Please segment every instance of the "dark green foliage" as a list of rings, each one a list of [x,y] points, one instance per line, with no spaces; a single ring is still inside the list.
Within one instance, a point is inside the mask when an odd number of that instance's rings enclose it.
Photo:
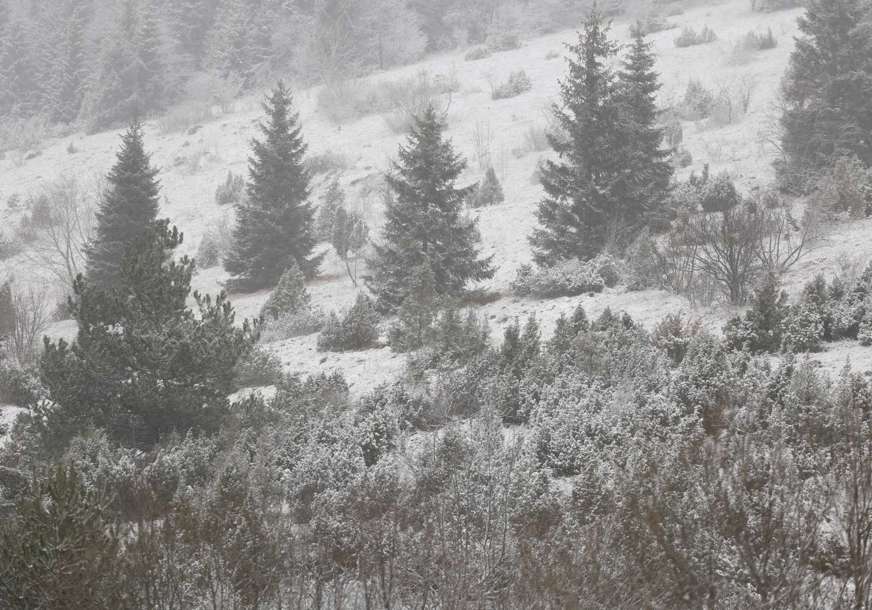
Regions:
[[[419,372],[432,369],[452,370],[466,365],[485,352],[489,347],[490,330],[486,323],[472,310],[463,315],[456,308],[446,307],[435,317],[425,336],[422,352],[414,356],[410,361],[409,367],[412,372]]]
[[[80,328],[76,342],[47,340],[39,371],[51,399],[40,410],[41,429],[49,447],[61,447],[72,435],[89,427],[105,428],[111,436],[128,445],[150,446],[162,435],[172,431],[215,431],[228,407],[227,396],[233,389],[233,370],[240,356],[250,350],[256,338],[247,322],[240,328],[234,324],[234,310],[223,294],[214,299],[196,294],[197,312],[187,307],[193,263],[188,259],[168,260],[166,255],[181,243],[181,235],[162,220],[137,239],[122,260],[117,279],[111,288],[104,288],[81,277],[76,281],[71,308]]]
[[[468,201],[470,207],[475,208],[501,204],[505,199],[502,187],[497,177],[493,167],[488,167],[484,177],[475,188],[471,194]]]
[[[782,185],[787,188],[803,190],[810,186],[809,178],[832,164],[840,156],[857,156],[866,167],[872,165],[872,110],[868,102],[872,95],[872,38],[869,31],[869,21],[872,16],[872,8],[867,0],[810,0],[806,13],[798,19],[802,36],[798,38],[783,85],[785,105],[781,120],[783,149],[786,163],[777,167]]]
[[[536,264],[547,267],[570,258],[591,259],[610,245],[627,245],[643,227],[646,217],[661,207],[667,193],[671,169],[666,161],[667,153],[660,150],[662,133],[655,125],[654,96],[659,85],[653,69],[653,57],[643,37],[638,35],[619,75],[608,66],[618,52],[618,46],[608,38],[608,26],[595,8],[587,19],[577,44],[570,47],[569,73],[561,85],[561,104],[553,108],[561,133],[550,134],[549,140],[560,160],[546,160],[541,169],[541,180],[546,195],[539,205],[537,216],[540,225],[530,237]]]
[[[240,357],[234,369],[234,383],[236,388],[258,387],[276,384],[282,377],[283,372],[281,363],[275,355],[258,347],[254,347]]]
[[[15,328],[16,314],[14,306],[11,280],[7,280],[0,287],[0,341],[4,342],[4,347],[8,347],[7,343],[11,334]]]
[[[694,338],[701,333],[701,324],[699,320],[687,320],[680,312],[676,314],[669,314],[660,321],[656,327],[652,336],[653,344],[666,352],[675,366],[680,365],[687,353],[689,345]]]
[[[700,199],[699,203],[704,211],[709,213],[714,212],[724,212],[736,206],[741,202],[741,198],[731,177],[726,174],[719,174],[713,178],[706,180],[700,194]]]
[[[306,277],[314,277],[323,255],[314,255],[313,210],[307,200],[309,196],[309,177],[302,163],[306,148],[303,141],[298,116],[293,111],[291,95],[281,81],[263,103],[268,120],[260,125],[263,140],[252,140],[252,155],[249,161],[249,177],[246,200],[238,205],[233,247],[224,264],[227,271],[234,276],[231,282],[233,289],[254,290],[275,285],[283,272],[296,263]]]
[[[159,184],[156,178],[158,170],[151,166],[149,156],[144,149],[141,124],[133,123],[122,137],[122,143],[116,162],[107,177],[107,188],[103,195],[97,215],[96,236],[88,251],[87,274],[88,282],[105,289],[110,289],[120,281],[119,276],[121,263],[130,245],[138,241],[155,223],[159,206]]]
[[[303,312],[309,309],[311,304],[311,298],[306,289],[304,276],[295,262],[284,272],[261,310],[261,316],[276,319],[283,315]]]
[[[669,161],[670,152],[663,148],[664,131],[658,124],[657,93],[661,87],[658,74],[654,69],[656,60],[650,44],[640,30],[633,31],[633,40],[618,77],[623,116],[626,122],[628,149],[625,154],[629,157],[630,175],[628,198],[633,201],[626,211],[621,223],[627,226],[634,237],[645,225],[660,217],[669,192],[673,169]]]
[[[429,336],[433,322],[438,312],[439,306],[435,288],[435,281],[433,273],[429,266],[418,266],[409,279],[408,291],[398,311],[398,321],[389,329],[389,342],[393,351],[398,352],[407,352],[422,348]]]
[[[456,189],[455,182],[466,165],[454,151],[450,142],[443,138],[444,125],[431,105],[421,117],[417,117],[406,146],[399,148],[399,161],[393,164],[393,171],[386,177],[390,193],[386,202],[385,221],[380,245],[374,245],[375,254],[370,263],[371,277],[367,282],[376,295],[379,309],[385,311],[395,310],[405,298],[411,272],[421,265],[429,266],[433,274],[436,294],[456,296],[462,293],[468,282],[489,279],[494,273],[490,258],[479,258],[477,244],[480,238],[475,221],[464,217],[462,204],[468,194],[467,189]]]
[[[319,351],[352,351],[363,350],[376,347],[379,336],[379,330],[378,326],[380,319],[373,302],[367,294],[360,292],[357,297],[353,306],[340,319],[335,312],[331,312],[318,337],[317,346]]]
[[[786,294],[781,291],[777,278],[770,274],[759,288],[755,290],[751,302],[751,308],[743,318],[736,317],[729,321],[724,329],[725,340],[731,349],[746,350],[753,352],[774,352],[780,349],[782,342],[782,323],[788,311]]]
[[[554,109],[555,116],[567,137],[563,139],[552,133],[548,138],[559,157],[559,161],[546,160],[541,169],[541,177],[546,196],[539,205],[537,216],[540,225],[530,238],[536,261],[539,265],[550,266],[561,260],[571,258],[590,259],[602,250],[608,238],[605,229],[608,217],[617,205],[618,195],[611,187],[624,165],[618,161],[618,113],[616,77],[607,64],[617,53],[617,45],[608,39],[608,29],[600,13],[592,12],[585,23],[576,45],[568,47],[570,52],[568,77],[560,83],[562,107]]]
[[[9,608],[99,608],[124,607],[125,590],[120,585],[123,565],[117,561],[122,542],[105,490],[86,489],[78,473],[73,467],[55,466],[20,495],[15,508],[15,516],[0,521],[0,605]]]

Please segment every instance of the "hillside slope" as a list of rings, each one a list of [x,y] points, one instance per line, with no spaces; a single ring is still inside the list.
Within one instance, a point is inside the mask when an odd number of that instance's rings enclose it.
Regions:
[[[481,309],[497,337],[502,326],[517,317],[536,314],[547,334],[559,314],[573,310],[580,299],[558,299],[541,302],[511,298],[508,287],[518,267],[532,259],[526,238],[535,224],[534,210],[542,189],[531,178],[545,151],[529,151],[524,134],[546,128],[548,107],[554,101],[565,66],[562,45],[575,39],[573,30],[528,41],[520,48],[474,62],[464,61],[462,52],[441,55],[415,65],[371,76],[369,82],[383,82],[413,76],[423,70],[457,80],[460,91],[443,100],[448,109],[448,135],[471,163],[462,180],[472,184],[484,173],[476,158],[488,152],[506,195],[506,203],[477,211],[485,254],[493,254],[500,270],[484,287],[504,296]],[[651,35],[663,81],[660,103],[665,108],[680,101],[689,81],[695,78],[714,91],[750,92],[748,111],[740,121],[719,128],[704,121],[684,123],[684,144],[693,156],[693,164],[679,173],[683,176],[710,163],[712,172],[729,171],[746,192],[768,184],[773,176],[771,163],[777,151],[770,142],[777,118],[778,86],[792,48],[798,12],[752,13],[747,0],[735,0],[718,6],[693,8],[670,19],[678,28],[710,26],[720,37],[715,43],[679,49],[673,44],[679,28]],[[146,143],[159,169],[164,197],[162,212],[186,233],[182,254],[194,254],[203,235],[219,222],[232,222],[232,210],[214,203],[214,190],[229,172],[245,174],[249,143],[261,114],[257,96],[239,100],[233,113],[217,114],[212,121],[175,133],[166,133],[159,119],[146,125]],[[350,203],[365,213],[376,236],[381,212],[377,195],[367,192],[388,165],[403,137],[390,129],[383,116],[371,115],[339,126],[331,122],[318,108],[318,88],[297,91],[296,98],[310,154],[332,153],[343,157],[347,166],[341,179]],[[75,136],[48,143],[37,157],[27,160],[15,155],[0,161],[0,213],[6,226],[17,223],[22,210],[5,206],[13,194],[25,198],[63,175],[94,181],[111,166],[118,143],[117,132]],[[289,370],[308,372],[340,368],[357,394],[401,373],[404,360],[386,348],[353,354],[318,354],[313,335],[269,345]],[[832,228],[785,280],[794,293],[813,273],[833,271],[844,256],[862,260],[871,254],[868,221]],[[692,309],[686,299],[661,291],[628,292],[617,289],[580,300],[593,316],[606,307],[625,311],[648,327],[670,311]],[[328,254],[321,277],[309,285],[314,304],[326,310],[348,307],[357,292],[336,259]],[[532,91],[512,99],[492,101],[489,87],[522,68],[533,83]],[[772,30],[779,44],[773,49],[749,54],[737,53],[735,47],[748,32]],[[6,262],[19,281],[48,282],[49,277],[20,256]],[[196,290],[217,292],[226,276],[219,267],[200,271],[193,282]],[[256,316],[268,293],[234,296],[239,317]],[[733,311],[721,306],[692,312],[716,331]],[[828,368],[840,368],[844,358],[837,345],[820,358]],[[852,345],[850,355],[855,365],[870,366],[872,358]],[[628,23],[618,20],[613,25],[613,36],[628,41]],[[71,335],[75,328],[68,322],[54,325],[52,335]],[[316,180],[316,196],[325,184],[323,175]]]

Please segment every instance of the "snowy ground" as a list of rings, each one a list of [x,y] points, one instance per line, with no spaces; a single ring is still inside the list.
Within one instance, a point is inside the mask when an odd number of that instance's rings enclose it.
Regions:
[[[479,179],[484,171],[476,161],[475,133],[481,133],[507,198],[505,204],[477,211],[485,254],[493,254],[500,270],[484,287],[505,295],[519,265],[532,259],[526,238],[535,224],[534,210],[542,189],[530,179],[544,152],[523,152],[526,131],[546,126],[546,109],[555,99],[566,64],[553,53],[563,54],[563,44],[575,39],[572,30],[527,41],[522,48],[473,62],[463,62],[463,52],[444,54],[413,66],[374,75],[369,80],[392,80],[426,70],[432,75],[456,75],[461,90],[452,96],[448,114],[449,134],[457,148],[471,163],[461,182],[470,183]],[[669,19],[679,27],[712,27],[720,38],[712,44],[680,49],[673,42],[680,28],[652,34],[662,80],[661,104],[667,106],[681,99],[689,79],[698,79],[713,90],[747,88],[752,92],[748,114],[736,124],[716,129],[705,122],[684,123],[684,143],[695,161],[682,175],[709,163],[713,172],[728,170],[746,192],[770,183],[775,150],[770,143],[776,122],[777,90],[793,45],[798,11],[751,13],[748,0],[736,0],[716,6],[690,9]],[[250,141],[260,117],[259,95],[237,101],[235,110],[179,133],[162,133],[158,121],[146,126],[146,144],[161,171],[164,199],[161,211],[186,233],[182,253],[193,254],[206,231],[233,212],[214,203],[214,190],[230,170],[244,174]],[[317,88],[299,91],[296,96],[306,139],[313,155],[329,151],[345,156],[349,167],[341,176],[351,204],[365,211],[376,236],[382,207],[376,198],[359,196],[360,187],[384,172],[403,137],[390,131],[382,116],[372,115],[337,127],[316,109]],[[115,132],[87,136],[79,134],[48,143],[38,157],[20,163],[21,155],[0,160],[0,219],[9,226],[20,213],[5,204],[13,193],[25,197],[62,175],[95,180],[110,168],[119,142]],[[685,299],[660,291],[627,292],[608,290],[598,296],[535,302],[506,296],[482,308],[496,337],[507,322],[535,313],[548,333],[557,317],[582,302],[592,317],[606,307],[625,311],[648,327],[670,312],[683,309],[717,331],[734,309],[723,306],[693,311]],[[279,342],[268,346],[290,370],[309,372],[341,368],[357,394],[397,376],[405,360],[386,349],[350,354],[322,354],[315,352],[315,336]],[[787,278],[788,289],[794,293],[815,273],[836,271],[845,259],[864,261],[872,256],[869,234],[872,220],[831,227],[826,235]],[[328,256],[319,279],[309,285],[314,304],[325,310],[345,308],[353,302],[356,291],[335,256]],[[533,90],[514,99],[491,101],[490,83],[504,81],[510,71],[524,69],[533,82]],[[779,43],[775,49],[737,57],[733,47],[748,31],[764,31],[771,28]],[[869,366],[872,360],[859,345],[833,346],[818,358],[835,366],[850,354],[853,363]],[[269,293],[263,292],[233,298],[240,319],[256,315]],[[226,276],[219,268],[203,270],[194,279],[195,290],[217,292]],[[8,269],[22,281],[45,282],[44,277],[20,258],[8,262]],[[73,337],[76,328],[65,322],[51,328],[54,335]],[[628,22],[616,21],[612,32],[623,41],[628,39]]]

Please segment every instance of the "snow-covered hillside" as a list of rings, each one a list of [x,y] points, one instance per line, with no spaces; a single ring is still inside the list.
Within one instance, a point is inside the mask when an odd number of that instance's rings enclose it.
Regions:
[[[527,238],[535,223],[534,209],[542,189],[531,178],[545,151],[527,151],[525,133],[546,128],[548,110],[564,72],[563,45],[575,38],[571,30],[527,41],[521,48],[476,61],[464,61],[462,52],[444,54],[415,65],[370,76],[369,81],[396,80],[426,70],[432,75],[449,75],[459,81],[459,91],[451,96],[448,113],[449,137],[470,162],[462,181],[472,183],[484,172],[475,159],[485,145],[507,196],[504,204],[477,211],[485,254],[492,254],[500,270],[483,288],[499,292],[502,298],[481,308],[495,335],[513,318],[536,314],[548,334],[559,314],[571,311],[580,300],[593,316],[606,307],[625,311],[648,327],[671,311],[685,310],[716,331],[734,311],[726,306],[694,311],[684,298],[661,291],[628,292],[612,288],[597,296],[536,301],[513,298],[507,289],[518,267],[532,259]],[[694,158],[691,166],[681,171],[682,176],[709,163],[713,172],[729,171],[746,192],[767,185],[773,178],[772,162],[777,150],[770,144],[776,125],[779,83],[793,45],[798,12],[753,13],[747,0],[736,0],[712,7],[696,7],[668,19],[679,28],[709,26],[719,34],[717,42],[680,49],[674,44],[677,28],[652,34],[662,81],[661,106],[674,105],[683,95],[689,79],[697,79],[709,88],[750,91],[748,112],[739,122],[719,128],[704,121],[684,123],[684,145]],[[175,133],[166,133],[159,118],[146,126],[146,144],[160,173],[164,199],[161,211],[186,234],[182,254],[194,254],[203,235],[233,212],[214,203],[215,188],[229,172],[245,173],[250,139],[256,135],[260,111],[258,95],[237,101],[234,113],[217,113],[212,120]],[[386,170],[403,136],[392,131],[382,116],[372,115],[339,126],[331,122],[317,108],[318,88],[296,91],[296,98],[310,154],[334,153],[345,158],[348,166],[341,177],[350,202],[363,210],[377,236],[381,204],[375,196],[361,196],[361,188]],[[78,134],[45,144],[40,154],[28,160],[9,154],[0,164],[0,212],[7,227],[17,222],[22,210],[5,207],[13,194],[23,199],[63,175],[94,181],[111,166],[119,142],[117,133]],[[289,370],[304,372],[338,369],[343,371],[357,394],[400,374],[405,360],[386,348],[350,354],[317,354],[314,335],[267,345]],[[835,270],[843,257],[864,260],[872,254],[869,220],[831,228],[786,279],[788,290],[795,292],[813,274]],[[348,307],[357,292],[335,257],[327,256],[320,278],[309,285],[314,305],[326,310]],[[529,93],[510,99],[492,101],[489,86],[522,68],[534,85]],[[848,352],[855,366],[870,366],[872,358],[856,344],[843,348],[836,344],[818,358],[829,368],[840,369]],[[774,49],[748,54],[735,53],[736,44],[749,32],[771,29],[779,44]],[[49,277],[20,256],[6,263],[18,281],[49,282]],[[200,271],[193,286],[203,292],[217,292],[226,276],[219,267]],[[256,315],[268,293],[234,296],[239,318]],[[615,21],[612,33],[622,41],[628,40],[628,21]],[[53,326],[54,335],[72,335],[75,329],[67,322]],[[324,183],[316,180],[316,198]]]

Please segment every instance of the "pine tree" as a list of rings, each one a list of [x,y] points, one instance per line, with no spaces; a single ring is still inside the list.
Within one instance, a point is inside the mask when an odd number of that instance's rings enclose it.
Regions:
[[[166,255],[180,245],[183,237],[164,220],[155,222],[134,240],[122,258],[117,281],[109,288],[91,283],[81,276],[77,279],[70,305],[79,328],[77,339],[70,345],[61,339],[57,344],[47,340],[39,371],[52,401],[39,414],[44,437],[50,446],[62,447],[69,437],[89,427],[105,428],[114,438],[127,445],[148,446],[170,431],[215,431],[228,406],[227,396],[232,390],[234,368],[239,358],[254,346],[255,337],[249,325],[236,326],[233,309],[223,294],[214,299],[194,294],[197,312],[187,306],[194,263],[185,256],[177,262]]]
[[[542,167],[542,184],[546,193],[536,213],[541,227],[535,229],[530,239],[537,264],[548,266],[569,258],[591,259],[618,236],[626,192],[625,180],[629,167],[624,150],[625,144],[616,77],[608,62],[617,54],[618,46],[608,39],[608,26],[595,8],[587,19],[577,44],[570,45],[569,74],[560,84],[562,104],[553,109],[562,134],[549,134],[549,142],[560,158],[556,161],[547,161]]]
[[[136,21],[131,2],[127,2],[115,23],[115,28],[104,39],[95,74],[88,86],[84,104],[84,113],[87,118],[89,131],[96,131],[141,118],[144,112],[138,79],[137,58],[133,42],[136,38]]]
[[[629,162],[631,168],[625,210],[620,222],[630,233],[628,244],[643,227],[646,220],[661,215],[668,195],[673,169],[668,160],[669,152],[661,147],[663,140],[663,130],[657,126],[656,94],[660,87],[658,74],[654,70],[655,58],[641,28],[638,24],[633,30],[633,41],[618,78],[622,108],[629,134],[627,138]]]
[[[133,123],[122,137],[122,145],[115,164],[107,177],[108,187],[102,199],[97,215],[96,237],[88,253],[87,270],[88,281],[103,287],[108,287],[117,282],[121,261],[127,249],[153,225],[156,219],[159,206],[159,184],[156,178],[157,170],[151,167],[149,155],[144,150],[142,130],[138,123]]]
[[[218,11],[210,42],[209,62],[224,77],[236,76],[241,78],[243,87],[250,88],[256,84],[259,71],[263,68],[269,57],[271,32],[270,13],[264,6],[252,11],[249,3],[242,0],[224,0]]]
[[[85,91],[85,83],[87,76],[86,53],[86,31],[90,17],[90,13],[86,4],[82,2],[74,1],[67,15],[57,65],[51,81],[52,93],[48,103],[52,120],[63,123],[70,123],[77,119],[80,113]]]
[[[154,0],[143,0],[138,16],[135,40],[135,49],[138,72],[137,80],[139,89],[140,107],[145,111],[151,112],[161,109],[166,98],[165,81],[167,76],[166,68],[161,49],[162,45],[157,13],[157,9],[154,4]]]
[[[0,115],[9,115],[25,117],[34,115],[38,111],[40,96],[39,72],[35,49],[32,43],[35,39],[27,23],[19,21],[9,22],[0,37],[0,110]]]
[[[480,259],[477,247],[480,238],[475,221],[464,217],[462,207],[470,189],[456,189],[455,183],[466,164],[455,152],[450,142],[443,138],[444,125],[431,105],[415,122],[406,145],[399,148],[399,162],[394,162],[392,172],[386,177],[390,196],[386,200],[385,220],[381,245],[374,245],[375,255],[370,264],[372,275],[368,282],[377,296],[379,309],[386,311],[394,310],[401,304],[407,292],[410,275],[417,266],[426,265],[432,270],[437,295],[460,295],[469,281],[479,281],[493,277],[492,257]]]
[[[177,0],[170,5],[171,15],[170,23],[174,40],[180,52],[190,58],[193,68],[202,68],[205,60],[209,33],[214,26],[218,10],[219,0]]]
[[[786,167],[779,167],[780,178],[785,187],[804,188],[810,184],[803,178],[828,166],[838,157],[857,155],[866,166],[872,165],[872,93],[872,37],[869,24],[872,17],[872,4],[866,0],[810,0],[805,14],[797,20],[803,36],[797,39],[783,86],[785,105],[781,119],[782,133],[782,147],[786,157]]]
[[[306,277],[314,277],[323,255],[313,255],[312,251],[316,243],[313,224],[313,210],[309,202],[309,175],[302,162],[306,147],[302,137],[298,116],[293,110],[291,94],[281,81],[268,97],[264,105],[268,120],[260,125],[264,138],[252,142],[253,151],[249,161],[249,178],[246,201],[237,206],[237,224],[234,230],[234,244],[225,264],[225,269],[233,275],[232,285],[238,289],[253,290],[275,285],[283,272],[293,264],[297,264]]]

